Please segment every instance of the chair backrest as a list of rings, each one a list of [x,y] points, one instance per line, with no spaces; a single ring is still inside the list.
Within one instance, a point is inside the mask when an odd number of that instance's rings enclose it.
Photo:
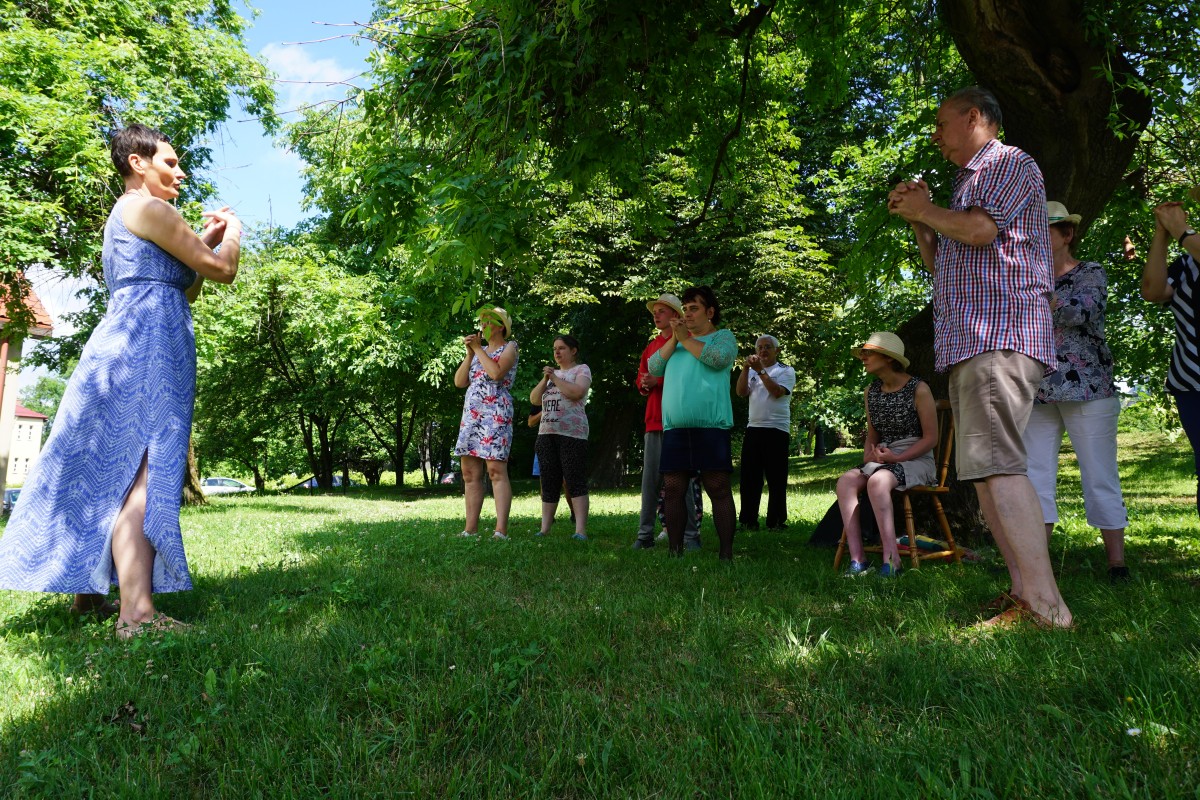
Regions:
[[[947,400],[936,400],[936,406],[938,425],[938,438],[935,453],[937,468],[938,487],[945,487],[948,479],[949,468],[954,446],[955,423],[951,403]]]

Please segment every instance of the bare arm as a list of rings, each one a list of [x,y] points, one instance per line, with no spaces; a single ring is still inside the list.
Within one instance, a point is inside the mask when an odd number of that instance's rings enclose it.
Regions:
[[[122,219],[128,229],[138,237],[154,243],[202,276],[221,283],[231,284],[236,276],[240,255],[241,222],[229,211],[205,212],[206,216],[223,223],[220,252],[216,252],[198,235],[192,231],[174,208],[162,200],[152,198],[131,200],[122,211]]]
[[[889,212],[901,217],[910,223],[916,233],[919,250],[928,270],[933,271],[933,258],[936,254],[936,233],[974,247],[982,247],[991,244],[998,235],[998,227],[993,218],[982,209],[976,206],[960,211],[940,207],[933,203],[925,180],[917,180],[898,185],[889,195],[888,204]]]
[[[454,377],[455,386],[460,389],[468,388],[470,381],[470,367],[473,355],[472,342],[478,338],[478,334],[470,334],[462,339],[466,348],[466,352],[463,360],[456,370]]]
[[[479,359],[481,365],[491,380],[498,381],[511,369],[517,357],[517,347],[516,342],[510,342],[510,346],[505,348],[498,359],[494,359],[486,353],[483,343],[477,338],[470,348]]]
[[[735,388],[736,394],[741,397],[748,397],[750,393],[748,380],[750,372],[755,368],[751,364],[751,359],[756,358],[755,356],[749,356],[746,361],[738,377]]]
[[[915,459],[928,453],[936,446],[938,431],[935,401],[927,384],[922,382],[918,384],[914,400],[917,410],[922,432],[921,438],[902,453],[896,454],[890,448],[882,447],[877,449],[877,460],[884,463],[897,463]]]
[[[591,379],[590,375],[579,375],[577,380],[573,381],[563,376],[561,377],[550,374],[545,377],[554,383],[558,388],[563,397],[573,402],[579,401],[586,395],[591,383]]]
[[[870,417],[869,404],[869,388],[864,391],[864,407],[866,411],[867,425],[864,443],[864,462],[871,462],[876,461],[876,451],[879,440],[878,434],[874,428]]]
[[[542,378],[531,391],[530,396],[530,402],[535,405],[541,405],[543,396],[545,391],[548,386],[548,376],[544,374]],[[540,413],[539,415],[539,424],[540,422]]]

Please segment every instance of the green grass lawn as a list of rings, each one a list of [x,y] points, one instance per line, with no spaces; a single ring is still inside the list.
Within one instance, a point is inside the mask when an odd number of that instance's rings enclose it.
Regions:
[[[633,552],[637,499],[633,492],[594,494],[590,543],[573,542],[565,519],[547,539],[534,539],[538,506],[531,482],[519,487],[510,543],[460,540],[462,499],[446,494],[225,497],[182,516],[195,591],[159,597],[162,610],[196,624],[190,633],[118,644],[109,626],[73,621],[66,597],[0,592],[0,797],[837,797],[1197,797],[1200,783],[1200,571],[1190,452],[1156,435],[1122,435],[1123,473],[1131,516],[1129,585],[1110,586],[1096,532],[1086,527],[1071,456],[1063,456],[1063,523],[1052,554],[1079,627],[1075,632],[1010,631],[981,637],[964,633],[978,606],[1006,587],[999,564],[929,565],[893,581],[839,578],[831,569],[832,551],[807,548],[807,535],[832,501],[835,477],[859,458],[847,451],[821,461],[797,460],[792,471],[789,532],[738,534],[733,566],[718,564],[710,519],[705,521],[706,552],[669,561],[664,547]]]

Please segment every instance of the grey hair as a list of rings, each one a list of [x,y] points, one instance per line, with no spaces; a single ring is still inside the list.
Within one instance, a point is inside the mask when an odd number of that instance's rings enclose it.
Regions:
[[[982,117],[997,128],[1002,126],[1002,112],[998,101],[993,93],[979,86],[970,86],[959,90],[950,95],[945,102],[952,102],[966,110],[973,108],[979,111]]]
[[[775,349],[780,349],[780,344],[778,339],[772,335],[768,334],[763,334],[758,337],[755,341],[756,345],[760,341],[765,339],[770,341]]]

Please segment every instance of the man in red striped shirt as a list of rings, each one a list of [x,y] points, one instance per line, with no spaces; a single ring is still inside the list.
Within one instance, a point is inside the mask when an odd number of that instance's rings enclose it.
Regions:
[[[1002,115],[994,95],[978,87],[969,87],[947,97],[939,109],[932,139],[947,159],[959,167],[949,208],[933,204],[927,183],[919,179],[900,184],[889,194],[889,211],[911,223],[924,264],[933,274],[936,369],[949,372],[950,398],[956,420],[956,463],[959,479],[974,481],[985,518],[1010,571],[1012,589],[988,605],[1000,612],[984,625],[1003,625],[1023,619],[1048,627],[1070,627],[1073,618],[1056,585],[1037,496],[1027,476],[1022,436],[1039,383],[1055,356],[1050,300],[1053,286],[1046,199],[1042,174],[1030,156],[997,140]]]

